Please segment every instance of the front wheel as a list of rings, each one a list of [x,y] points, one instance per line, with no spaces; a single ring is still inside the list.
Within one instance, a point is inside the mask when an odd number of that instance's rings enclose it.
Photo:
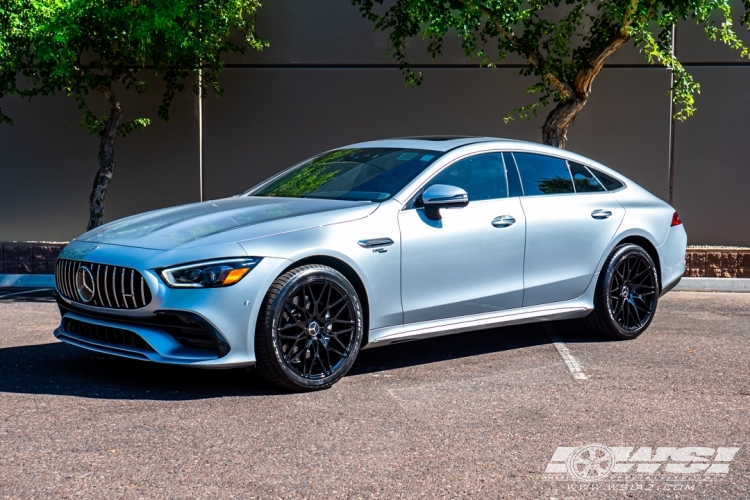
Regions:
[[[273,384],[294,391],[308,391],[328,388],[344,376],[351,368],[359,351],[363,334],[363,315],[361,303],[353,286],[341,273],[327,266],[313,264],[297,267],[280,276],[269,289],[260,312],[255,334],[256,366],[261,376]]]
[[[612,338],[626,340],[635,338],[648,328],[654,316],[658,301],[659,287],[656,266],[648,253],[636,244],[625,244],[615,248],[604,264],[595,292],[594,301],[594,310],[583,321],[590,330]]]

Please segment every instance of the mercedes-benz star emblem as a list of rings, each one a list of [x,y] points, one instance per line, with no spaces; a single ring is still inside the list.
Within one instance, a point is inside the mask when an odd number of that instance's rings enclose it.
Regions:
[[[314,321],[309,324],[308,329],[308,334],[313,338],[317,338],[320,332],[320,327],[318,323]]]
[[[81,266],[76,272],[75,278],[77,291],[79,296],[82,301],[88,303],[94,298],[95,290],[95,284],[93,276],[90,270],[86,266]]]

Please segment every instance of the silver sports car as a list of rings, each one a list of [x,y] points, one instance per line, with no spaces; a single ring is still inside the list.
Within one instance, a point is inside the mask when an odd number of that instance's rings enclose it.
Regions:
[[[254,366],[265,379],[286,389],[302,391],[328,388],[350,370],[360,349],[447,334],[543,320],[576,319],[588,330],[617,339],[635,339],[654,319],[658,298],[678,283],[685,269],[686,233],[674,209],[633,182],[602,165],[577,154],[532,143],[492,138],[418,137],[358,143],[315,156],[234,197],[149,212],[106,224],[75,239],[62,251],[56,267],[57,297],[63,320],[55,332],[57,339],[91,350],[134,359],[207,368]]]

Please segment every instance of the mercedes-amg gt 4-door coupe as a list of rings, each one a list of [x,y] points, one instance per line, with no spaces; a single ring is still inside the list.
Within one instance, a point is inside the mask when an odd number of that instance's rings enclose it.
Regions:
[[[419,137],[365,142],[325,152],[289,168],[238,196],[149,212],[108,223],[73,240],[61,254],[56,266],[56,296],[63,318],[54,335],[62,341],[94,351],[144,361],[206,368],[255,367],[266,380],[291,391],[326,389],[349,372],[360,350],[404,341],[507,325],[562,319],[574,319],[590,331],[616,339],[634,339],[652,322],[659,297],[676,285],[685,271],[686,231],[673,207],[610,168],[577,154],[529,142],[492,138]]]

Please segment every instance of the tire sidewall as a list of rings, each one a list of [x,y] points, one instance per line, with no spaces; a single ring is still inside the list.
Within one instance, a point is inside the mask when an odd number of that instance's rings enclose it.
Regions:
[[[342,274],[332,268],[321,266],[291,271],[292,276],[285,284],[269,306],[268,316],[271,320],[271,324],[267,326],[265,334],[269,336],[269,344],[274,363],[291,383],[303,389],[318,389],[328,387],[344,376],[351,368],[356,360],[363,335],[363,316],[362,307],[358,296],[353,286]],[[286,301],[301,285],[320,279],[328,280],[334,283],[350,296],[356,319],[352,351],[338,370],[329,376],[318,379],[307,379],[300,376],[293,371],[283,359],[283,353],[280,349],[278,339],[278,331],[280,318]]]
[[[634,244],[626,244],[616,249],[609,261],[603,280],[599,298],[605,311],[611,327],[615,329],[623,338],[635,338],[648,328],[654,317],[658,303],[659,293],[659,276],[652,258],[642,247]],[[609,293],[616,268],[623,259],[633,255],[638,255],[644,257],[649,264],[655,285],[653,309],[647,321],[639,328],[635,330],[629,330],[622,327],[614,316],[610,303]]]

